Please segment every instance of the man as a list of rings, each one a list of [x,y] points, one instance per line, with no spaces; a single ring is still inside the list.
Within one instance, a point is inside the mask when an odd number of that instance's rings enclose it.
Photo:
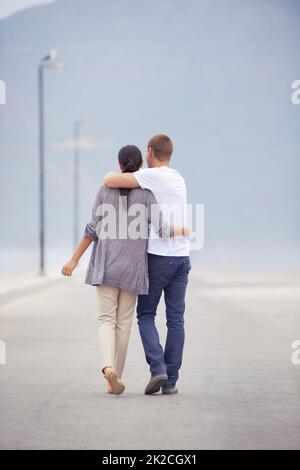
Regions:
[[[182,361],[184,341],[184,323],[185,297],[189,272],[191,268],[189,256],[189,241],[187,237],[168,239],[157,239],[151,226],[148,249],[149,277],[149,294],[138,296],[137,314],[139,329],[147,361],[150,367],[151,378],[145,390],[145,394],[154,394],[162,389],[163,394],[173,395],[178,392],[176,386]],[[173,145],[171,139],[166,135],[160,134],[151,138],[147,147],[147,157],[148,169],[143,169],[130,174],[108,173],[103,182],[108,186],[114,188],[140,188],[151,190],[162,208],[164,216],[171,218],[176,225],[184,225],[187,198],[185,181],[179,173],[170,167],[170,163],[173,151]],[[155,325],[155,318],[162,291],[164,294],[166,307],[167,329],[167,336],[165,350],[161,346],[157,329]]]

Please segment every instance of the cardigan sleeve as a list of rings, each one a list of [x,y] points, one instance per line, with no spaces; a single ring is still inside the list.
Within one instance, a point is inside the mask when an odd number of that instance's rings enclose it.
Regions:
[[[102,186],[99,190],[96,196],[92,210],[91,218],[90,222],[86,225],[85,229],[84,236],[91,238],[94,242],[98,240],[97,229],[97,225],[101,218],[97,213],[98,209],[101,205],[103,201],[103,196],[104,186]]]

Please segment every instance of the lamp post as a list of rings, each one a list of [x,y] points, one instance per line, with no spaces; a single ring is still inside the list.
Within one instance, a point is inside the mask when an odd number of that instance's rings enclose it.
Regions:
[[[39,263],[40,275],[45,275],[45,157],[44,159],[45,152],[44,139],[45,135],[44,128],[44,68],[59,69],[63,69],[63,63],[54,62],[58,51],[56,49],[52,49],[40,62],[38,68],[38,85],[39,107]]]

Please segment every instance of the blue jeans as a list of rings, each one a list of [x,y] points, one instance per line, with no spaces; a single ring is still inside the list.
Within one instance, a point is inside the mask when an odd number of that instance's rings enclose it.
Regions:
[[[185,297],[189,273],[191,266],[189,257],[177,257],[161,256],[148,254],[149,278],[150,283],[148,295],[140,295],[138,299],[137,311],[138,325],[145,353],[146,359],[150,367],[151,376],[167,373],[168,377],[167,388],[175,386],[178,379],[178,372],[181,367],[185,334],[184,325]],[[166,305],[167,335],[165,349],[163,349],[160,343],[159,336],[155,323],[155,318],[159,302],[163,291]]]

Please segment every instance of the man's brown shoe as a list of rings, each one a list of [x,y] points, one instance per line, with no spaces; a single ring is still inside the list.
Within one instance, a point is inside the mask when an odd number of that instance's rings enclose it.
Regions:
[[[168,378],[166,374],[159,374],[161,375],[152,376],[145,390],[145,395],[154,394],[160,391],[161,387],[167,382]]]

